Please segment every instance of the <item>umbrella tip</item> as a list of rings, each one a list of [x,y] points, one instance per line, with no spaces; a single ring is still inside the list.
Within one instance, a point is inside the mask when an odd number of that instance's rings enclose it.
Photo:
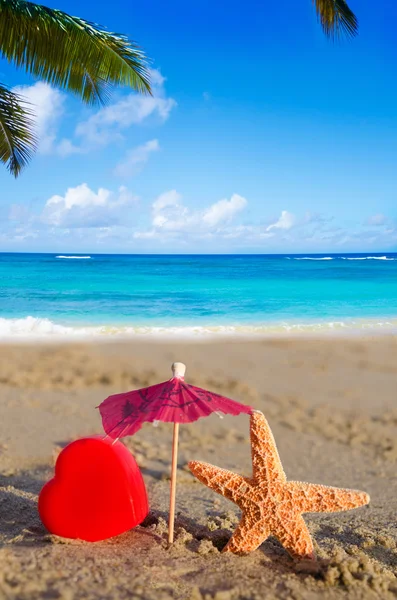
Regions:
[[[178,362],[174,362],[171,367],[172,369],[173,376],[179,378],[184,378],[184,377],[186,370],[186,366],[184,363]]]

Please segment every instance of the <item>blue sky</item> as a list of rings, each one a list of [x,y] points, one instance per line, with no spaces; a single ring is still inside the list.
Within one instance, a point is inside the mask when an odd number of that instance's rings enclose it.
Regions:
[[[397,47],[395,39],[396,6],[387,1],[374,14],[373,1],[351,2],[360,22],[360,34],[356,39],[335,44],[324,38],[310,0],[289,0],[279,5],[263,1],[217,3],[205,1],[187,4],[181,0],[128,3],[124,0],[100,1],[59,0],[48,4],[126,34],[138,42],[152,59],[154,98],[139,97],[124,89],[115,91],[106,109],[84,107],[76,98],[32,80],[0,61],[0,81],[19,88],[36,106],[37,126],[41,141],[39,152],[20,178],[14,180],[3,167],[0,171],[0,251],[99,252],[302,252],[392,251],[397,249],[396,167],[397,163]]]

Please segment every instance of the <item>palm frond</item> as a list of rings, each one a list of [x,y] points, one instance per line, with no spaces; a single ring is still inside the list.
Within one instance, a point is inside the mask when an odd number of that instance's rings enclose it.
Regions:
[[[345,0],[312,0],[315,5],[318,18],[326,35],[331,38],[338,38],[344,35],[348,37],[354,37],[358,32],[358,21],[355,15],[349,7]]]
[[[112,85],[126,85],[142,93],[151,93],[147,58],[142,50],[124,35],[107,32],[95,24],[54,9],[22,0],[0,0],[0,55],[17,66],[52,85],[79,94],[86,103],[104,102]]]
[[[10,172],[16,177],[31,158],[37,143],[33,128],[33,123],[32,118],[33,114],[27,103],[18,95],[5,86],[0,83],[0,161],[7,165]]]

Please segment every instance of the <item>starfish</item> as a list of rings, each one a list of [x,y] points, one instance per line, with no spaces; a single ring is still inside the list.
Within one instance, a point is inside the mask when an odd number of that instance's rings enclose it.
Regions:
[[[189,462],[189,467],[194,476],[211,489],[237,504],[242,512],[240,523],[223,551],[239,554],[246,554],[257,549],[270,535],[274,535],[294,559],[315,559],[312,539],[302,516],[305,512],[335,512],[348,510],[368,504],[369,496],[364,492],[301,482],[287,481],[272,433],[265,417],[260,411],[254,411],[250,418],[250,428],[253,474],[251,478],[244,477],[227,470],[202,462],[195,461]]]

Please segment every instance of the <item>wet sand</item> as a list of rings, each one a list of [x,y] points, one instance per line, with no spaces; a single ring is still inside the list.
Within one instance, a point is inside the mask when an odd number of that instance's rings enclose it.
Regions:
[[[378,598],[397,598],[397,337],[330,339],[285,339],[246,342],[164,343],[134,342],[81,345],[0,346],[0,599],[34,600],[38,598],[85,599],[220,600]],[[36,499],[43,483],[51,477],[57,453],[72,439],[102,432],[97,406],[107,395],[167,380],[174,359],[187,363],[187,382],[214,390],[263,410],[272,428],[288,478],[364,490],[371,495],[371,505],[348,513],[304,516],[315,541],[318,562],[314,565],[294,563],[274,538],[270,538],[256,551],[245,558],[220,553],[238,521],[238,508],[196,481],[187,469],[188,460],[203,460],[250,475],[249,418],[245,415],[220,419],[216,416],[181,427],[177,498],[176,544],[168,550],[166,540],[172,426],[161,423],[156,430],[149,424],[126,442],[140,464],[150,496],[151,514],[143,525],[117,538],[93,544],[52,537],[39,522]]]

